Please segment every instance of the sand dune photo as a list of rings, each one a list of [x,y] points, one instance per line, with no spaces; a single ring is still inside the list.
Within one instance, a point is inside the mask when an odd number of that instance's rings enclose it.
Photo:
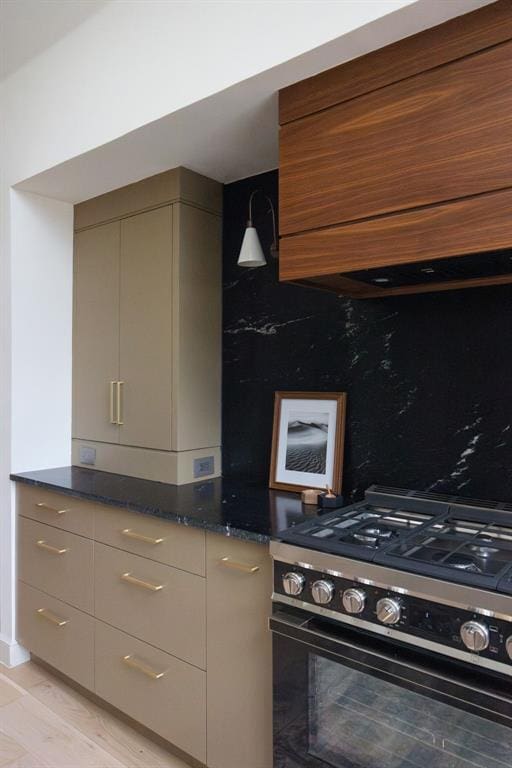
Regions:
[[[328,429],[328,413],[307,414],[294,412],[290,412],[287,433],[287,442],[285,466],[287,470],[313,473],[318,474],[324,474],[326,470],[326,464]]]

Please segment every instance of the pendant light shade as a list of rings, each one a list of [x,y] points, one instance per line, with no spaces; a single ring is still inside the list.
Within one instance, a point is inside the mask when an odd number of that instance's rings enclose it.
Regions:
[[[255,228],[250,221],[245,232],[238,260],[238,266],[245,267],[256,267],[265,266],[267,262],[265,258],[257,232]]]

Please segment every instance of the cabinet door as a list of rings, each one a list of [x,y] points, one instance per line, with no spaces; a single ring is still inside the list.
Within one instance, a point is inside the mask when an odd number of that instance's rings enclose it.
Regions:
[[[170,450],[171,422],[171,300],[172,282],[172,229],[171,206],[129,217],[121,222],[120,303],[120,353],[121,413],[120,442],[125,445]]]
[[[119,442],[119,427],[111,422],[111,382],[119,379],[119,264],[120,226],[119,221],[78,232],[75,237],[74,280],[73,405],[73,437],[108,442]]]
[[[270,768],[272,764],[272,666],[271,639],[268,623],[271,606],[272,579],[270,554],[266,545],[234,540],[221,535],[207,534],[207,763],[210,768]]]

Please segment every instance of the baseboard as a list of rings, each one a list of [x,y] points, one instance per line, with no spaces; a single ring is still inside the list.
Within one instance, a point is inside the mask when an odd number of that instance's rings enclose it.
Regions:
[[[29,660],[30,656],[29,652],[18,643],[10,641],[0,635],[0,663],[10,668],[17,666]]]

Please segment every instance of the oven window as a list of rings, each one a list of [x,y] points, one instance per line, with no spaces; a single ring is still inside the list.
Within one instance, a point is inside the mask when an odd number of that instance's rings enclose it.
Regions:
[[[311,653],[309,657],[309,754],[326,764],[338,768],[512,768],[512,730],[457,708],[351,668],[339,662]]]

